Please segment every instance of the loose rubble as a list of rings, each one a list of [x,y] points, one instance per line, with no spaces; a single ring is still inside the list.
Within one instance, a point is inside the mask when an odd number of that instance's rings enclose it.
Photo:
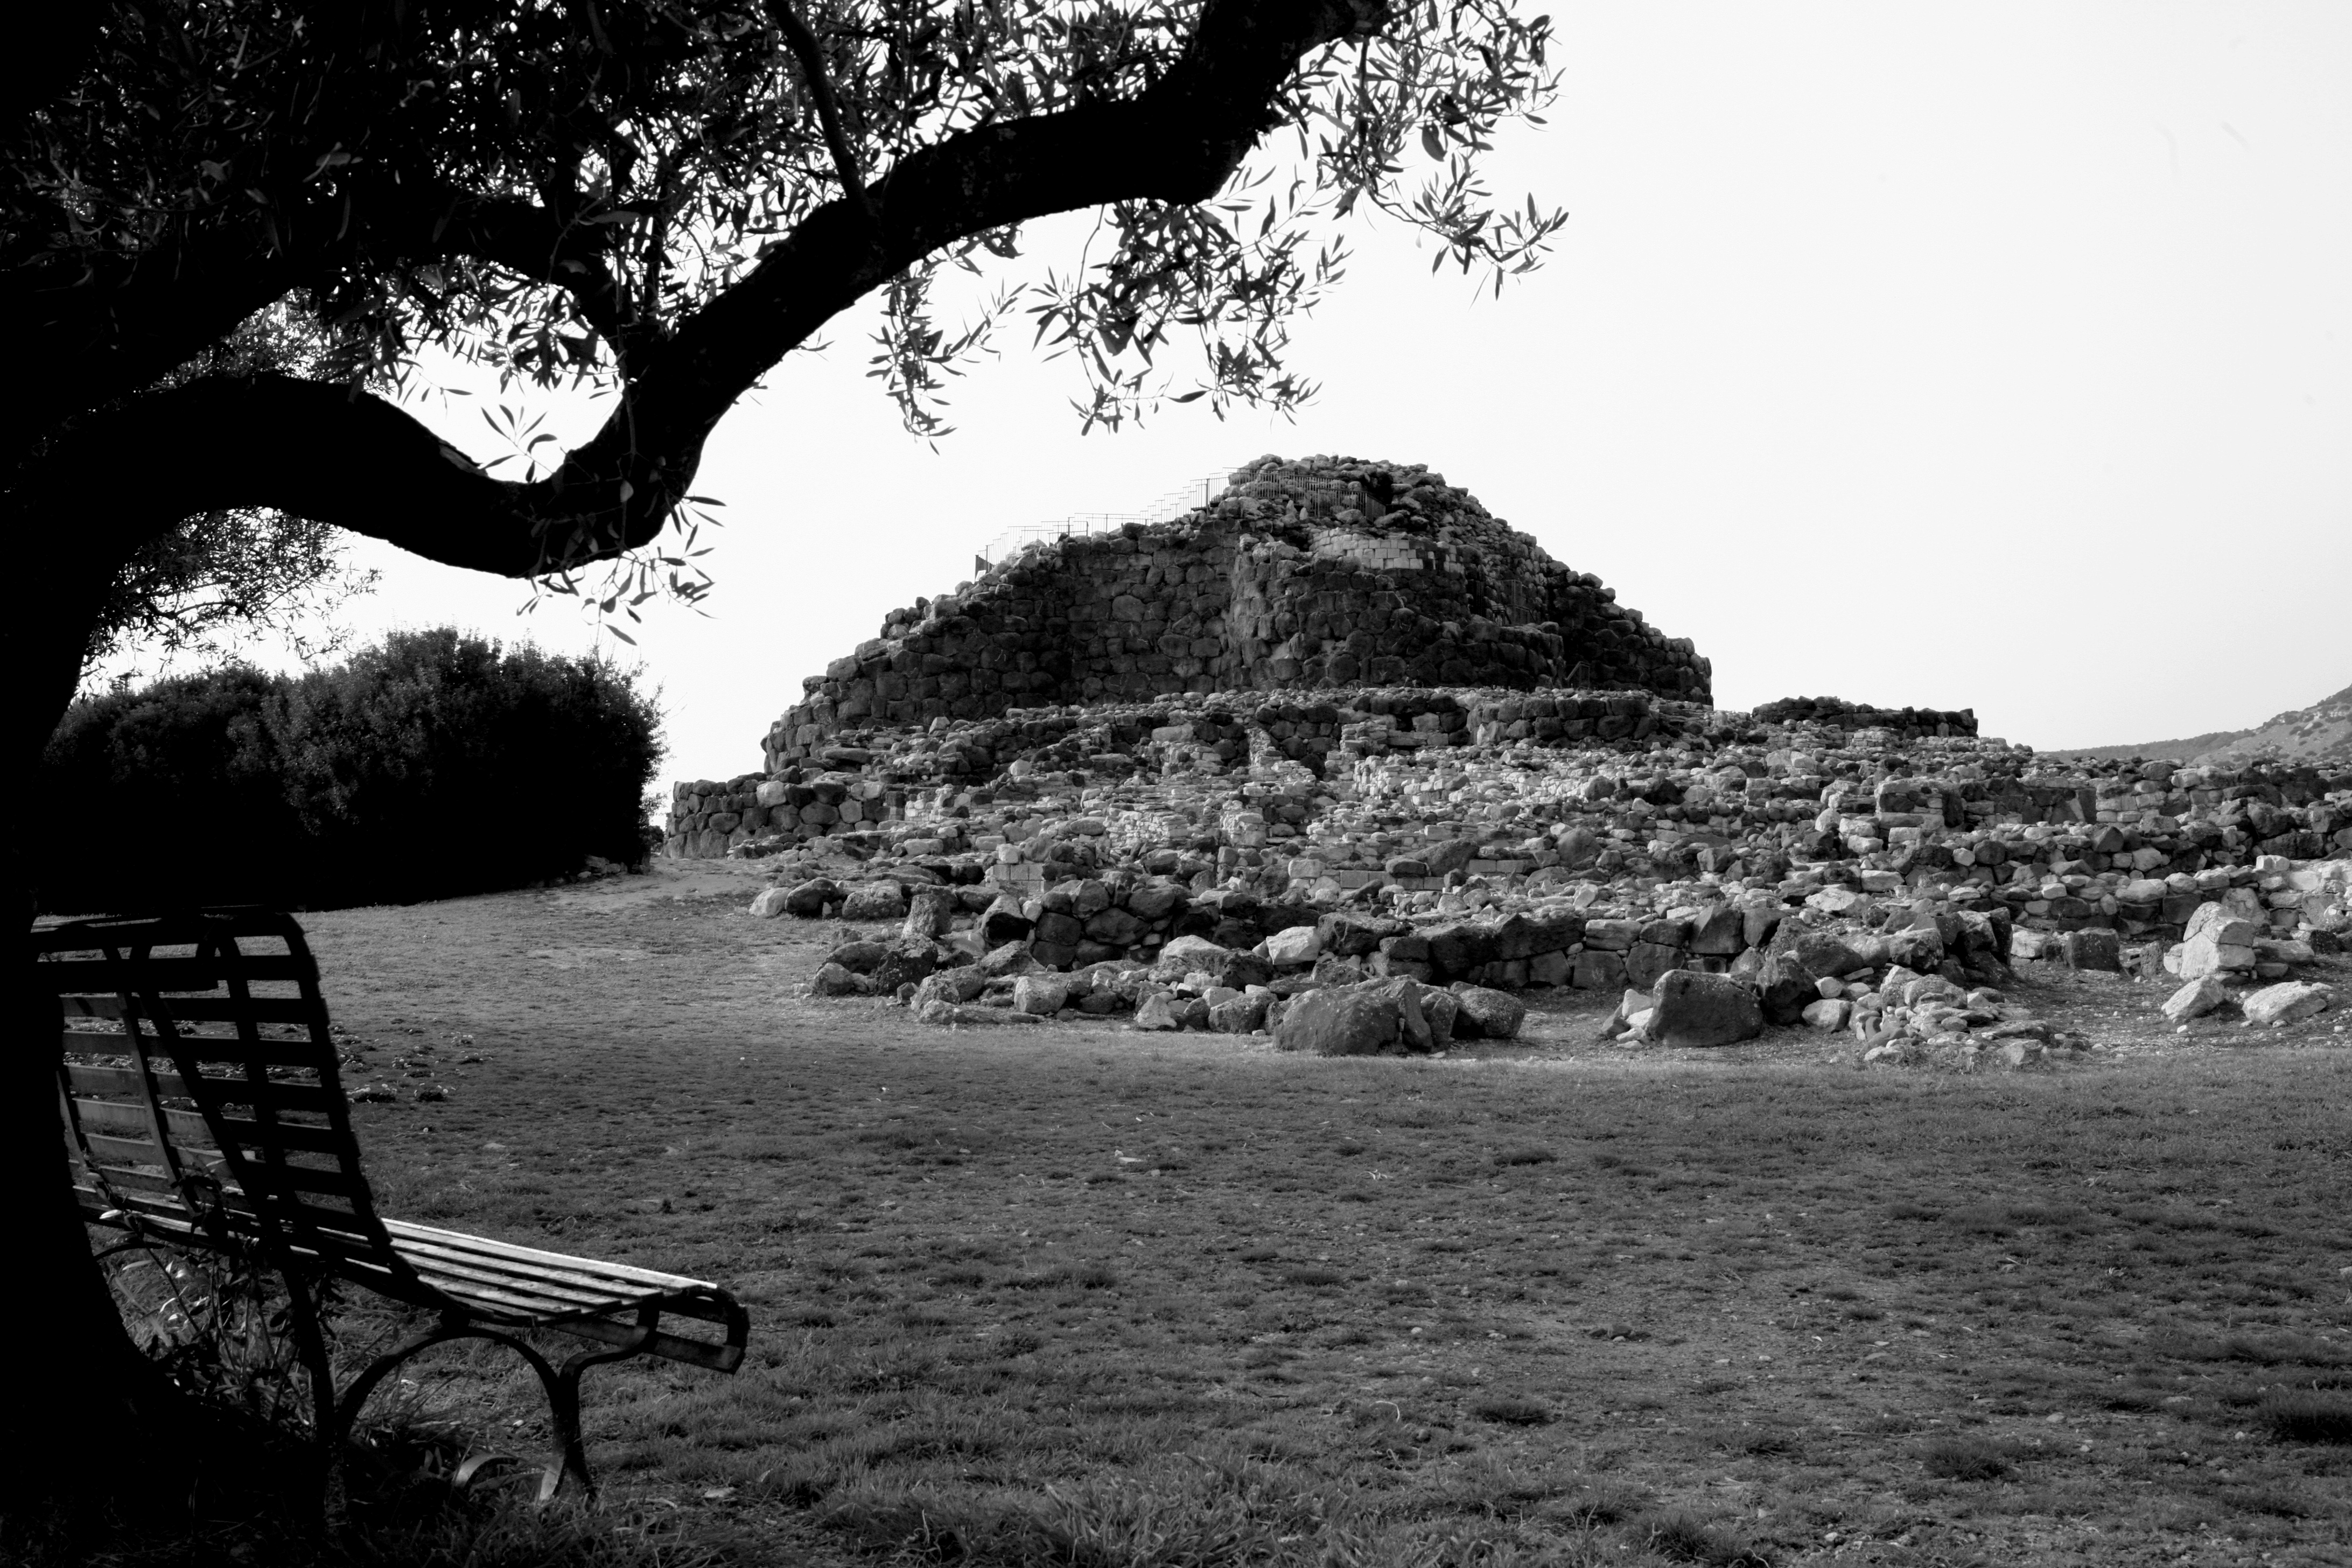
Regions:
[[[884,683],[892,671],[988,651],[988,593],[1064,598],[1114,586],[1180,597],[1201,586],[1191,566],[1171,574],[1148,529],[1129,532],[1150,581],[1098,580],[1094,565],[1022,558],[835,669],[770,736],[768,772],[677,787],[668,852],[764,859],[773,882],[752,912],[897,927],[843,942],[814,983],[818,994],[892,996],[945,1025],[1118,1016],[1139,1029],[1265,1034],[1277,1047],[1332,1055],[1423,1051],[1517,1033],[1526,990],[1565,986],[1622,996],[1608,1031],[1625,1042],[1711,1048],[1790,1027],[1843,1038],[1865,1064],[2032,1067],[2086,1043],[2010,1004],[2002,990],[2028,962],[2179,979],[2165,1012],[2179,1027],[2216,1015],[2283,1025],[2331,1007],[2335,994],[2297,971],[2336,951],[2352,921],[2352,761],[2189,767],[2170,760],[2060,762],[1978,733],[1973,715],[1799,699],[1740,713],[1705,704],[1705,666],[1664,639],[1604,645],[1651,651],[1636,685],[1573,683],[1560,595],[1586,580],[1524,553],[1507,557],[1550,597],[1486,582],[1484,604],[1520,598],[1547,610],[1554,631],[1451,642],[1440,670],[1485,647],[1488,684],[1339,685],[1328,639],[1310,659],[1153,667],[1184,681],[1252,685],[1135,696],[1136,662],[1118,681],[1061,668],[1097,700],[1031,706],[963,690]],[[1248,562],[1269,508],[1306,466],[1265,461],[1170,538]],[[1320,559],[1324,531],[1289,518],[1293,572]],[[1391,500],[1440,492],[1435,477],[1385,466]],[[1444,571],[1383,565],[1384,595]],[[1402,655],[1371,650],[1354,668],[1395,671]],[[1446,518],[1492,521],[1447,490]],[[1175,624],[1153,600],[1139,626]]]

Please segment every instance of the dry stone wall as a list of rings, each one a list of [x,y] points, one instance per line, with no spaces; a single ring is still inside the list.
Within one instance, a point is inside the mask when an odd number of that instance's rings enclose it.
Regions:
[[[819,757],[846,729],[987,718],[1015,708],[1144,701],[1166,694],[1402,686],[1638,691],[1696,703],[1709,700],[1711,668],[1687,639],[1666,637],[1592,576],[1563,565],[1427,468],[1335,458],[1263,458],[1237,471],[1221,497],[1176,522],[1042,542],[1001,563],[960,593],[893,613],[878,636],[806,681],[804,698],[772,727],[763,744],[770,772]]]

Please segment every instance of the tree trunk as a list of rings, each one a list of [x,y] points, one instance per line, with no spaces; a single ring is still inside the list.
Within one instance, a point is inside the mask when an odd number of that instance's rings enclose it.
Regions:
[[[72,1193],[58,1104],[59,1019],[55,1000],[35,984],[28,953],[20,947],[9,963],[7,1047],[0,1055],[0,1200],[11,1209],[0,1308],[0,1344],[8,1347],[7,1392],[0,1400],[0,1486],[37,1505],[74,1493],[93,1494],[147,1511],[185,1499],[184,1477],[194,1458],[180,1442],[184,1402],[131,1342],[97,1263]],[[8,721],[17,779],[28,781],[74,690],[97,600],[67,574],[10,617]],[[14,904],[29,927],[36,905],[28,868],[16,837],[7,846],[5,877]],[[45,526],[16,516],[22,538]]]

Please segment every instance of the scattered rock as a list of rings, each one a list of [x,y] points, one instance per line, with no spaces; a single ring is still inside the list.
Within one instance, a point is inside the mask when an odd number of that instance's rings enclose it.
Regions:
[[[836,962],[829,962],[820,967],[811,983],[813,994],[826,997],[853,996],[868,994],[871,987],[866,979]]]
[[[1046,973],[1033,973],[1021,975],[1014,984],[1013,1006],[1015,1010],[1042,1016],[1053,1016],[1069,1003],[1070,984],[1065,977]]]
[[[851,921],[897,921],[902,920],[908,911],[904,890],[898,882],[885,880],[862,883],[849,889],[842,900],[841,919]]]
[[[2224,985],[2217,976],[2209,974],[2191,981],[2173,993],[2162,1005],[2162,1014],[2169,1022],[2183,1023],[2205,1016],[2221,1005],[2227,994]]]
[[[1455,1037],[1474,1037],[1502,1040],[1517,1037],[1528,1010],[1523,1003],[1508,994],[1486,987],[1458,984],[1451,989],[1458,1008],[1453,1029]]]
[[[2270,985],[2244,996],[2240,1006],[2246,1020],[2255,1025],[2282,1026],[2308,1018],[2326,1010],[2333,1004],[2334,987],[2325,984],[2291,982]]]
[[[2079,970],[2122,973],[2120,939],[2114,931],[2104,929],[2083,929],[2065,933],[2063,950],[2066,962],[2070,967]]]
[[[1651,1038],[1669,1047],[1716,1047],[1754,1038],[1762,1032],[1763,1019],[1756,989],[1744,981],[1729,976],[1677,970],[1663,977],[1655,990],[1655,1013],[1646,1030]]]
[[[1276,1047],[1285,1051],[1301,1051],[1320,1056],[1359,1056],[1386,1054],[1402,1049],[1402,1027],[1396,1005],[1375,985],[1325,987],[1295,999],[1286,1006],[1273,1034]]]

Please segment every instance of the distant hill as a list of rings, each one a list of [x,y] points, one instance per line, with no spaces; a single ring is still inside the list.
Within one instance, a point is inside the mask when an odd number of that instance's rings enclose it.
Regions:
[[[2227,758],[2246,760],[2263,756],[2289,761],[2310,761],[2324,757],[2352,757],[2352,686],[2307,708],[2284,712],[2252,729],[2212,732],[2190,737],[2124,745],[2072,749],[2052,754],[2080,759],[2125,760],[2134,757],[2174,759],[2185,763],[2220,762]]]

